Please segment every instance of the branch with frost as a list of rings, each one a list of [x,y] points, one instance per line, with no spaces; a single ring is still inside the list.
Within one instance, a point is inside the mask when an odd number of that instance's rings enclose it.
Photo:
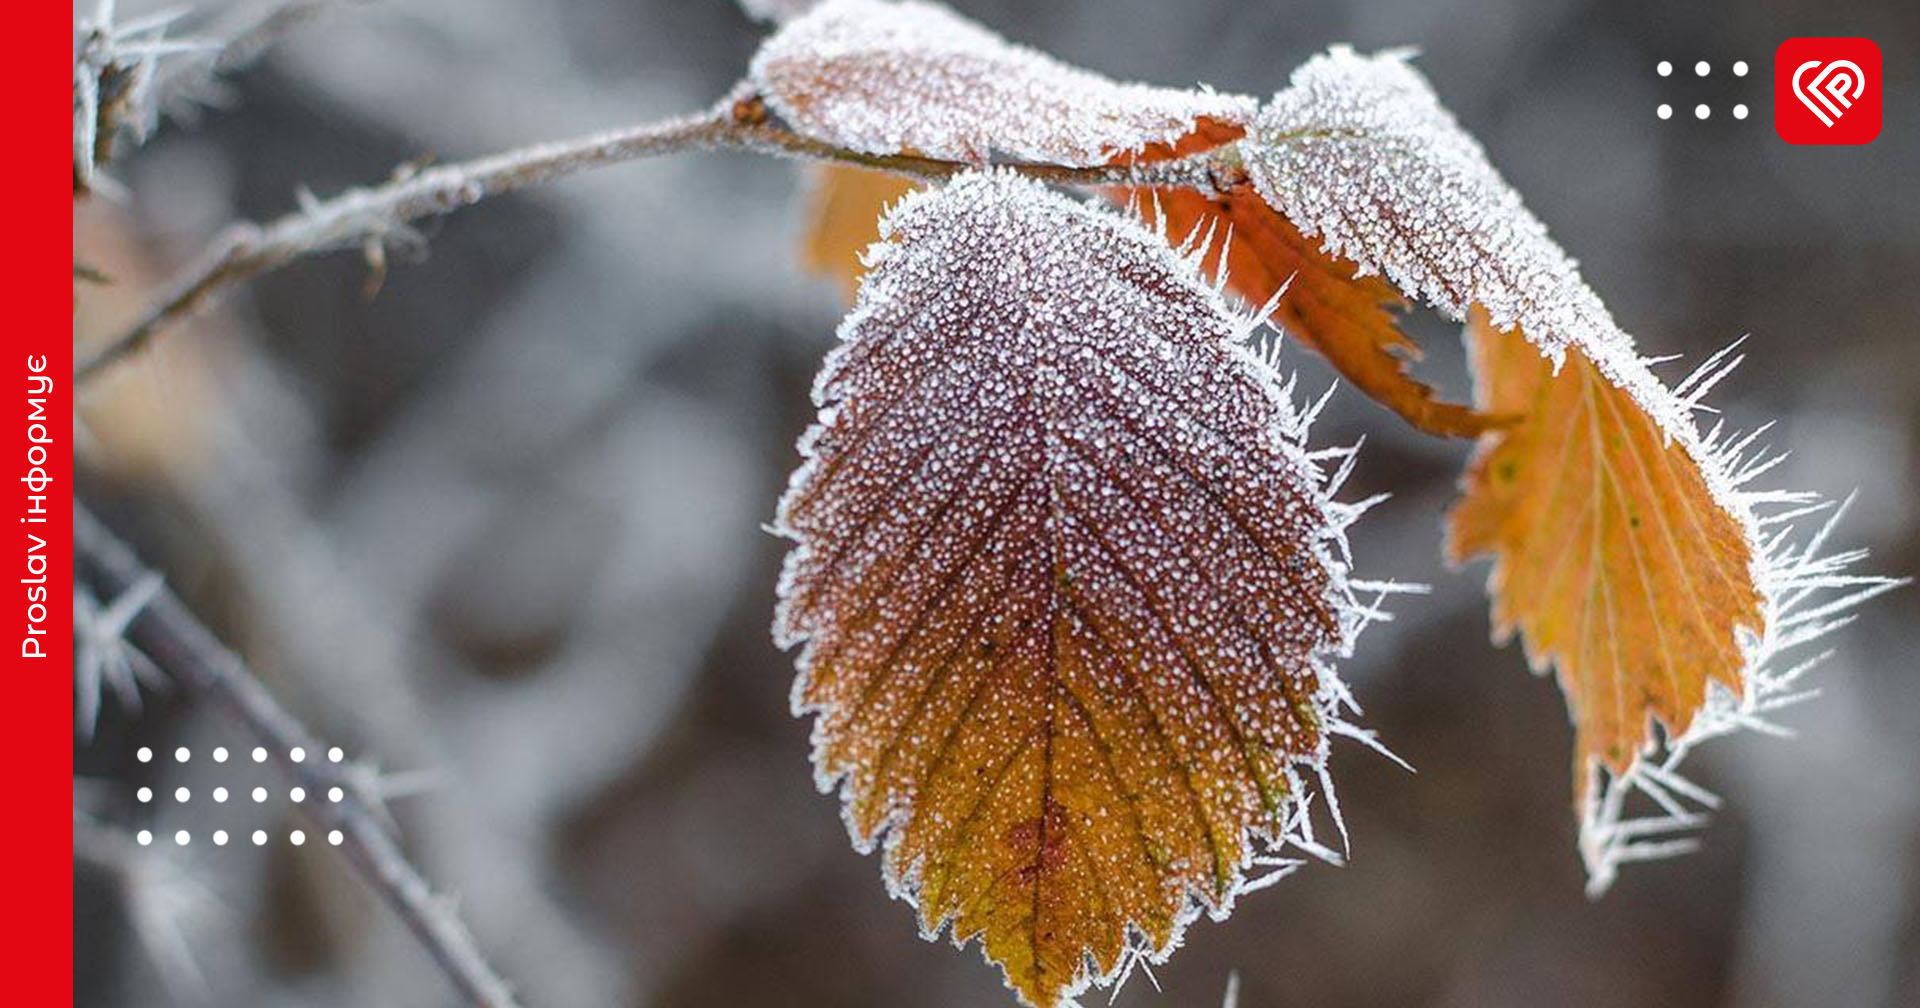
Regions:
[[[83,737],[92,738],[105,693],[111,690],[128,710],[137,711],[140,705],[140,688],[143,683],[151,688],[165,685],[164,677],[148,658],[126,642],[125,631],[133,619],[145,608],[163,585],[157,574],[127,587],[117,598],[104,605],[85,589],[75,591],[74,615],[75,633],[75,707],[76,731]]]
[[[194,261],[135,322],[80,362],[75,377],[84,381],[145,346],[161,332],[203,310],[234,285],[316,253],[362,248],[376,274],[383,268],[387,243],[417,237],[408,226],[419,219],[446,214],[493,196],[605,166],[683,151],[734,150],[801,159],[839,162],[926,180],[940,180],[979,166],[962,161],[905,155],[873,155],[810,138],[772,121],[756,95],[721,102],[706,113],[534,146],[426,170],[404,164],[385,185],[352,189],[324,202],[302,193],[302,208],[266,225],[247,223],[231,226]],[[1042,181],[1081,185],[1184,186],[1212,190],[1239,169],[1231,152],[1219,151],[1150,164],[1083,167],[1022,162],[1003,167]]]
[[[176,38],[167,35],[184,12],[176,8],[122,22],[117,18],[117,0],[99,0],[92,13],[75,21],[73,93],[74,139],[73,185],[76,194],[90,192],[100,181],[99,171],[112,159],[114,141],[124,131],[143,143],[169,110],[178,110],[216,98],[215,77],[246,67],[287,32],[347,0],[292,0],[243,6],[237,13],[196,35]]]
[[[314,795],[340,788],[341,801],[301,803],[300,808],[320,830],[338,830],[349,862],[407,924],[467,1003],[495,1008],[510,1008],[517,1003],[507,982],[491,967],[447,898],[438,896],[408,860],[387,828],[380,797],[354,769],[318,759],[295,762],[289,756],[295,748],[318,754],[325,748],[184,605],[169,589],[159,588],[128,626],[128,640],[191,694],[221,703],[247,727],[288,777]],[[102,595],[119,597],[156,577],[119,538],[76,501],[74,517],[75,562]]]
[[[162,58],[202,48],[205,43],[167,37],[166,33],[179,12],[167,12],[117,23],[115,0],[100,0],[91,16],[75,21],[73,85],[73,187],[76,194],[89,192],[97,182],[99,168],[110,160],[114,139],[125,128],[142,140],[153,124],[153,84]]]

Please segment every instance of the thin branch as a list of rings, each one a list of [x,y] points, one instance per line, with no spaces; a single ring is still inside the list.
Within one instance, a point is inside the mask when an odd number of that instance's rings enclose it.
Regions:
[[[83,359],[76,368],[76,380],[85,381],[147,345],[156,335],[207,307],[231,286],[314,253],[360,248],[375,254],[389,240],[407,234],[410,221],[445,214],[492,196],[603,166],[681,151],[726,149],[848,164],[935,181],[981,165],[904,155],[870,155],[801,135],[771,120],[759,99],[751,95],[723,102],[704,114],[617,130],[578,139],[539,145],[425,170],[403,166],[386,185],[352,189],[324,202],[306,198],[302,209],[265,225],[243,224],[229,228],[131,326]],[[1050,182],[1091,186],[1118,185],[1181,186],[1214,189],[1234,166],[1229,155],[1209,153],[1181,159],[1135,165],[1080,167],[1015,162],[1001,167]]]
[[[184,605],[169,589],[161,588],[130,626],[128,638],[188,691],[223,704],[253,733],[284,773],[314,796],[338,787],[344,793],[341,801],[302,802],[299,807],[320,830],[339,830],[347,859],[411,929],[467,1002],[487,1008],[514,1008],[517,1003],[506,981],[486,962],[473,937],[446,899],[436,896],[383,827],[375,803],[345,766],[317,758],[325,748]],[[76,565],[88,572],[97,593],[114,598],[155,575],[132,551],[76,500],[74,518]],[[317,756],[294,763],[289,755],[297,747]]]

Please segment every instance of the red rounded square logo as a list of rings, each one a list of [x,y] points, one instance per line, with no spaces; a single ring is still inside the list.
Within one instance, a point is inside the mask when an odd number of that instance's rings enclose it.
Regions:
[[[1774,115],[1777,134],[1788,143],[1802,145],[1853,145],[1869,143],[1877,137],[1882,126],[1881,54],[1874,42],[1866,38],[1797,37],[1785,41],[1776,49]]]

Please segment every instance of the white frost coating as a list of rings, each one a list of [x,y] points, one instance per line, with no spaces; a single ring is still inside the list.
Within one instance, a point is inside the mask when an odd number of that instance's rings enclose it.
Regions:
[[[1081,463],[1075,444],[1106,452],[1140,493],[1170,485],[1166,463],[1135,454],[1149,435],[1168,448],[1219,461],[1220,492],[1285,491],[1289,526],[1326,576],[1320,597],[1335,617],[1324,629],[1277,609],[1266,625],[1318,678],[1312,702],[1323,726],[1311,750],[1290,755],[1285,823],[1241,830],[1248,858],[1231,866],[1221,896],[1184,888],[1170,939],[1160,944],[1131,928],[1121,960],[1103,976],[1084,965],[1062,997],[1170,956],[1186,927],[1204,911],[1226,918],[1238,894],[1269,886],[1311,857],[1340,861],[1341,855],[1317,839],[1310,808],[1315,790],[1345,841],[1324,760],[1334,734],[1378,743],[1343,719],[1359,710],[1332,667],[1368,623],[1386,619],[1380,602],[1418,586],[1351,580],[1345,528],[1373,503],[1334,501],[1356,449],[1306,450],[1308,426],[1319,406],[1296,406],[1293,386],[1246,346],[1246,336],[1264,320],[1239,314],[1197,267],[1210,250],[1199,242],[1177,249],[1135,219],[1076,202],[1008,172],[965,173],[943,188],[909,194],[884,219],[859,296],[813,389],[821,417],[799,442],[804,462],[791,479],[773,530],[797,541],[783,568],[774,637],[783,648],[804,643],[794,695],[796,714],[814,714],[816,782],[824,793],[839,789],[855,847],[869,852],[884,835],[890,893],[915,903],[919,866],[894,861],[903,830],[915,829],[910,795],[876,826],[861,825],[853,815],[868,769],[828,763],[830,707],[808,700],[807,680],[826,633],[840,572],[899,556],[903,579],[939,576],[949,537],[905,534],[953,501],[954,521],[977,521],[971,495],[1031,472],[1041,483],[1011,497],[1032,502],[1030,521],[1016,504],[1002,505],[1020,536],[988,538],[985,555],[1056,556],[1077,582],[1093,585],[1105,575],[1083,557],[1076,509],[1115,516],[1102,524],[1128,562],[1172,594],[1201,577],[1240,571],[1246,547],[1224,543],[1193,565],[1189,540],[1126,519],[1125,493]],[[1186,642],[1228,674],[1240,647],[1218,621],[1185,623]],[[879,511],[858,550],[840,553],[858,517],[812,496],[827,479],[841,479],[837,500],[865,498]],[[1142,388],[1108,365],[1116,359],[1134,364],[1165,387]],[[1135,408],[1152,435],[1136,433],[1100,411]],[[945,462],[941,454],[959,448],[983,457],[976,467]],[[1152,618],[1130,623],[1146,647],[1156,645]],[[931,452],[902,479],[891,457],[916,458]],[[1188,534],[1199,538],[1213,520],[1196,514]],[[871,453],[855,473],[848,453]],[[925,937],[937,938],[946,921],[935,921]]]
[[[1581,277],[1577,268],[1489,163],[1481,146],[1456,123],[1401,51],[1362,57],[1346,47],[1336,47],[1295,70],[1290,85],[1261,110],[1245,148],[1249,175],[1262,197],[1306,234],[1321,236],[1326,250],[1359,263],[1361,273],[1382,273],[1406,294],[1421,297],[1457,320],[1474,304],[1483,305],[1500,331],[1517,325],[1557,362],[1570,344],[1600,359],[1631,351],[1631,342]]]
[[[1581,815],[1579,844],[1591,896],[1605,893],[1623,864],[1686,853],[1697,845],[1685,834],[1705,825],[1718,797],[1678,772],[1686,756],[1700,743],[1744,729],[1781,736],[1790,733],[1768,720],[1774,712],[1817,695],[1800,683],[1804,675],[1832,652],[1807,653],[1807,646],[1853,620],[1850,610],[1908,580],[1848,573],[1868,555],[1864,549],[1827,552],[1828,540],[1852,499],[1836,503],[1809,493],[1742,489],[1753,479],[1785,457],[1753,447],[1760,430],[1739,437],[1716,424],[1702,439],[1690,433],[1684,443],[1715,489],[1716,500],[1740,520],[1753,549],[1750,573],[1762,597],[1762,631],[1740,628],[1736,635],[1744,658],[1739,695],[1710,679],[1706,700],[1683,731],[1638,754],[1626,772],[1615,779],[1595,764]],[[1696,386],[1701,393],[1736,363],[1721,363],[1724,352],[1705,362],[1680,388]],[[1698,393],[1674,400],[1695,405]],[[1775,513],[1756,517],[1757,507],[1773,508]],[[1806,519],[1824,513],[1824,520],[1810,526]]]
[[[1256,103],[1247,97],[1119,83],[1015,44],[939,5],[917,2],[891,3],[878,0],[828,0],[766,40],[750,66],[749,80],[789,126],[816,139],[875,155],[906,153],[981,164],[995,151],[1021,160],[1090,167],[1156,143],[1171,143],[1188,134],[1202,116],[1242,127],[1251,120]]]
[[[1810,534],[1796,535],[1795,522],[1824,508],[1813,495],[1745,489],[1782,458],[1753,448],[1756,437],[1699,431],[1693,416],[1705,394],[1740,361],[1718,353],[1673,390],[1662,383],[1561,249],[1400,53],[1365,56],[1337,47],[1305,64],[1259,116],[1246,146],[1249,175],[1265,200],[1336,255],[1351,259],[1459,320],[1475,303],[1484,306],[1500,331],[1516,326],[1557,366],[1570,346],[1584,352],[1606,378],[1622,388],[1698,466],[1716,503],[1741,526],[1750,551],[1749,575],[1762,597],[1762,627],[1735,629],[1743,657],[1740,695],[1710,682],[1707,700],[1686,726],[1663,726],[1670,734],[1614,780],[1595,765],[1582,817],[1580,847],[1592,894],[1606,890],[1622,863],[1684,852],[1692,841],[1672,835],[1701,825],[1717,799],[1676,772],[1681,760],[1700,742],[1742,728],[1771,729],[1764,715],[1808,695],[1794,685],[1812,663],[1784,656],[1845,622],[1844,611],[1896,585],[1894,580],[1845,574],[1864,553],[1820,554],[1842,508]],[[1635,818],[1626,805],[1637,791],[1654,811]]]

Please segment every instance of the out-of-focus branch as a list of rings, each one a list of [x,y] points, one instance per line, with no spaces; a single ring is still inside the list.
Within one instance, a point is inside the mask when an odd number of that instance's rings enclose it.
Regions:
[[[403,166],[388,184],[353,189],[326,201],[308,199],[300,210],[265,225],[243,224],[229,228],[129,327],[77,364],[76,379],[84,381],[145,346],[160,332],[202,310],[232,285],[315,253],[362,247],[377,266],[387,240],[408,234],[409,222],[451,212],[489,197],[597,167],[681,151],[731,149],[798,158],[841,162],[933,181],[980,165],[913,156],[864,154],[802,135],[774,122],[758,98],[748,95],[724,101],[704,114],[531,147],[425,170]],[[1065,184],[1214,188],[1234,166],[1231,153],[1210,152],[1181,159],[1134,165],[1080,167],[1018,162],[999,166],[1036,178]]]
[[[172,11],[120,22],[115,0],[100,0],[91,14],[76,20],[74,54],[74,191],[77,196],[90,192],[98,180],[98,171],[112,160],[116,138],[124,132],[143,142],[167,110],[179,110],[215,95],[217,76],[244,68],[288,32],[347,0],[280,0],[244,6],[235,14],[188,39],[166,37],[182,12]]]
[[[207,46],[161,65],[151,88],[157,112],[167,113],[206,99],[216,77],[245,69],[286,36],[333,8],[365,0],[279,0],[242,5],[210,26],[195,32],[210,41]]]
[[[224,705],[253,733],[283,772],[313,795],[326,795],[331,788],[341,788],[342,800],[305,802],[298,807],[322,830],[339,830],[348,860],[412,930],[468,1003],[489,1008],[513,1008],[517,1003],[507,982],[489,965],[467,927],[403,855],[395,839],[383,828],[377,802],[343,766],[321,759],[322,745],[185,606],[169,589],[161,588],[129,627],[128,639],[188,691]],[[131,549],[76,501],[74,519],[75,563],[92,580],[96,593],[115,597],[154,575]],[[289,755],[297,748],[315,756],[295,763]]]

